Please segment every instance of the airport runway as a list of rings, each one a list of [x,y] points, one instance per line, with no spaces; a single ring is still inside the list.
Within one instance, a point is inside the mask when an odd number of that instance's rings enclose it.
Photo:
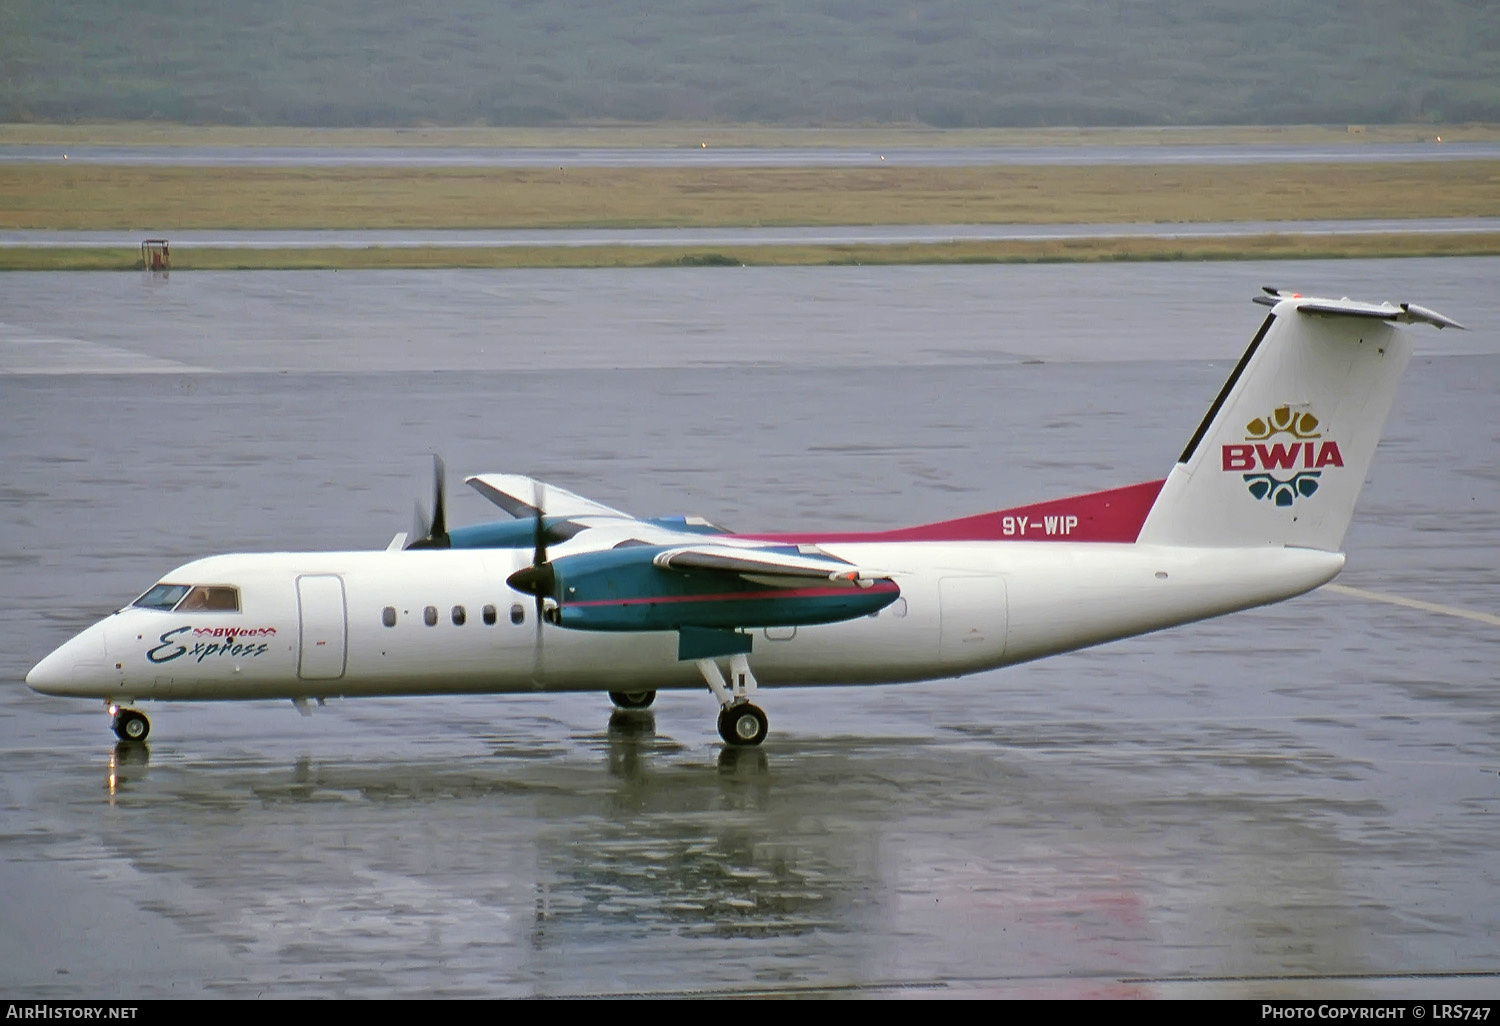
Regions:
[[[1078,997],[1493,997],[1500,985],[1496,804],[1500,801],[1499,611],[1500,259],[883,268],[0,275],[0,745],[0,990],[19,997],[442,997],[747,994]],[[1260,284],[1426,304],[1472,326],[1468,333],[1424,331],[1349,537],[1345,590],[971,679],[875,689],[767,691],[772,735],[761,751],[725,752],[706,692],[663,693],[652,716],[612,717],[605,696],[341,701],[302,719],[288,703],[152,707],[149,749],[116,747],[101,708],[29,693],[20,678],[46,651],[190,558],[214,551],[379,546],[408,526],[435,448],[461,474],[516,469],[639,513],[697,512],[741,530],[791,525],[896,526],[1162,476],[1265,313],[1248,301]],[[455,524],[490,517],[493,507],[457,487],[449,511]]]
[[[587,246],[885,245],[1054,239],[1139,238],[1240,238],[1263,235],[1334,236],[1381,234],[1463,234],[1500,231],[1500,218],[1392,218],[1388,219],[1190,223],[904,225],[791,227],[598,229],[236,230],[174,230],[158,226],[125,230],[0,230],[0,246],[136,247],[146,238],[165,238],[178,250],[197,248],[296,249],[305,248]]]
[[[1231,145],[1175,144],[1155,146],[1067,146],[860,148],[824,147],[581,148],[397,147],[269,147],[0,145],[0,164],[69,161],[111,165],[192,166],[343,166],[526,167],[546,166],[687,167],[939,166],[1332,163],[1369,163],[1500,158],[1500,142],[1439,142],[1430,137],[1405,143],[1351,143],[1344,145]]]

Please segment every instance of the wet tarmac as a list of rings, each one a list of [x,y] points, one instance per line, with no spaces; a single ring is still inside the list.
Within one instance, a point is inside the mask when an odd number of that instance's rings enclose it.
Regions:
[[[626,994],[1110,997],[1492,997],[1500,987],[1496,804],[1500,801],[1499,627],[1382,598],[1499,614],[1500,259],[1021,267],[0,275],[0,623],[7,643],[0,657],[0,986],[16,997],[451,997]],[[1260,284],[1426,304],[1472,326],[1468,333],[1424,331],[1349,538],[1344,585],[1267,609],[963,680],[887,688],[766,691],[772,735],[759,751],[725,751],[707,693],[664,693],[651,714],[612,715],[605,696],[339,701],[302,719],[288,702],[154,707],[149,747],[118,747],[98,706],[33,695],[19,681],[33,661],[188,558],[214,551],[384,546],[427,489],[428,452],[441,450],[452,474],[517,469],[640,514],[697,512],[741,530],[807,525],[894,526],[1158,477],[1166,471],[1262,317],[1248,299]],[[459,488],[449,508],[454,523],[489,518],[493,508]]]

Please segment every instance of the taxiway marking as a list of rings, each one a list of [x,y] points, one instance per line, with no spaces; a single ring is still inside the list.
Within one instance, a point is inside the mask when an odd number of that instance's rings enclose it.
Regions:
[[[1324,587],[1328,590],[1359,598],[1382,602],[1413,609],[1467,619],[1500,627],[1500,615],[1498,615],[1381,592],[1330,583]]]

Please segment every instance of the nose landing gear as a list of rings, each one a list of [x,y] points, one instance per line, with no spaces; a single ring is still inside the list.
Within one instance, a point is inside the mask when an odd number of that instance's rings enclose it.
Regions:
[[[122,742],[143,742],[150,733],[150,723],[145,715],[136,710],[111,706],[113,730]]]

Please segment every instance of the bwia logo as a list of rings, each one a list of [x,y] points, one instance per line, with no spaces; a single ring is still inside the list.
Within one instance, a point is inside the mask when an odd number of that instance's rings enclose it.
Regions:
[[[1242,444],[1226,444],[1222,446],[1222,470],[1241,472],[1251,495],[1257,499],[1268,499],[1282,507],[1290,506],[1300,497],[1310,497],[1317,491],[1323,468],[1345,466],[1337,442],[1322,438],[1317,418],[1310,412],[1294,413],[1290,406],[1281,406],[1272,411],[1268,418],[1255,418],[1246,425],[1246,442]],[[1293,471],[1291,477],[1284,479],[1273,471]],[[1273,440],[1280,435],[1290,436],[1291,441]]]

